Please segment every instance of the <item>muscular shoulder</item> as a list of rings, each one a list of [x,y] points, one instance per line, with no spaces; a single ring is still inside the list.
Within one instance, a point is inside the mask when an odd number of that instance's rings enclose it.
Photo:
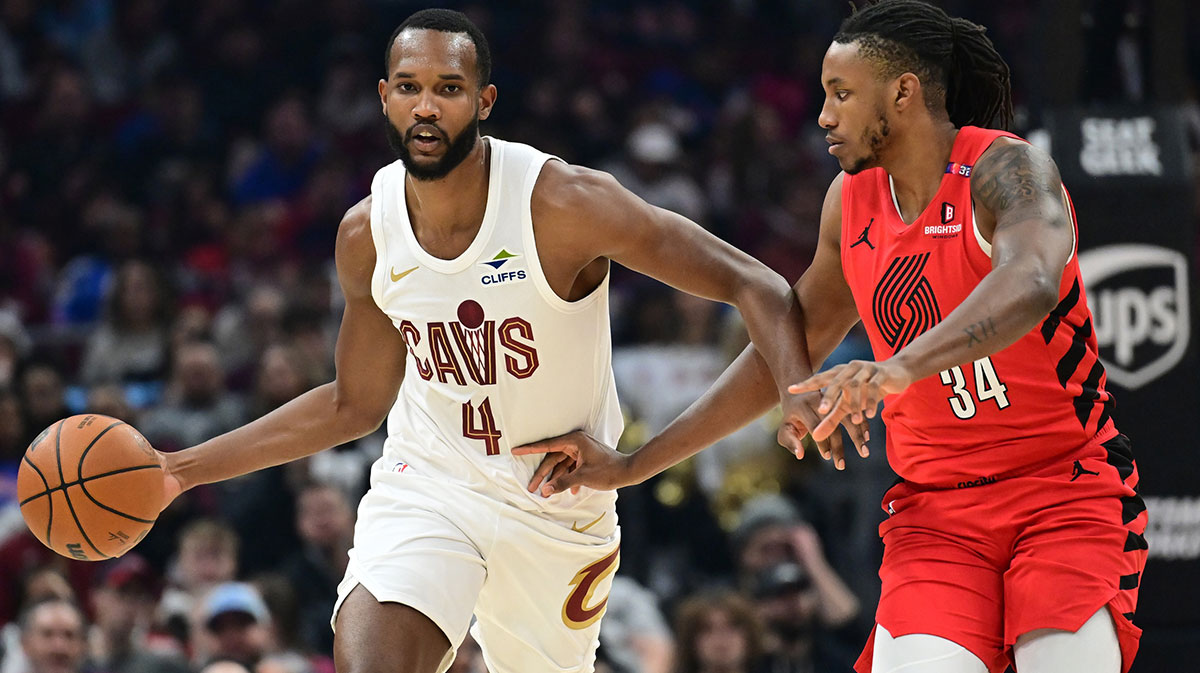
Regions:
[[[339,279],[346,295],[369,295],[376,254],[370,226],[371,196],[367,196],[349,209],[342,218],[337,235],[335,255]]]
[[[558,161],[548,161],[543,168],[535,186],[532,196],[532,209],[535,221],[560,223],[601,218],[613,214],[613,209],[630,200],[632,195],[620,185],[614,177],[607,173]]]
[[[972,198],[992,213],[998,215],[1015,207],[1049,196],[1057,201],[1061,185],[1061,179],[1056,165],[1048,153],[1024,141],[1012,138],[1002,137],[993,142],[976,163],[971,180]]]

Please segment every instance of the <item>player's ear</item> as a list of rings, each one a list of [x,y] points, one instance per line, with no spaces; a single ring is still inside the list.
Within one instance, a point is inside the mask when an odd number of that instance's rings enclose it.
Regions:
[[[900,76],[895,80],[895,98],[894,103],[898,111],[902,110],[911,105],[913,101],[921,90],[921,81],[916,75],[910,72],[906,72]]]
[[[480,90],[479,97],[479,118],[481,121],[487,119],[498,95],[497,87],[493,84],[488,84]]]
[[[385,118],[387,113],[386,94],[387,81],[381,78],[378,83],[378,90],[381,102],[381,108]]]

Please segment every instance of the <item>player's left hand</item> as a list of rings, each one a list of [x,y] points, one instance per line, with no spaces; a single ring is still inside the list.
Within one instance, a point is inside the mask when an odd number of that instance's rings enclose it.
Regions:
[[[875,416],[877,408],[885,396],[901,392],[912,383],[912,376],[903,366],[891,360],[877,362],[854,360],[814,375],[805,380],[789,386],[788,391],[794,395],[824,390],[817,412],[823,417],[811,431],[813,439],[819,442],[823,441],[836,431],[838,425],[847,416],[855,425]]]
[[[540,492],[545,497],[568,490],[576,493],[582,485],[600,490],[613,490],[632,483],[628,476],[629,457],[598,441],[583,431],[576,431],[557,437],[514,448],[511,454],[519,456],[523,455],[546,454],[526,488],[531,493]]]
[[[821,419],[818,409],[820,394],[783,395],[782,403],[783,418],[777,434],[777,441],[801,460],[804,456],[803,437],[811,433],[809,429],[817,427]],[[841,433],[833,432],[826,438],[819,440],[813,435],[813,442],[822,458],[832,462],[837,470],[845,470],[845,449]],[[847,418],[841,421],[854,447],[862,458],[866,458],[870,454],[867,445],[869,434],[866,421],[854,422]]]

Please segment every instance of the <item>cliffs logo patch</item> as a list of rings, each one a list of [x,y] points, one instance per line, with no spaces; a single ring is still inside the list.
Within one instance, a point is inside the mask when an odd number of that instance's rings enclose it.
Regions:
[[[513,253],[503,248],[492,257],[492,259],[481,262],[481,265],[490,267],[491,271],[481,277],[481,284],[487,286],[497,285],[511,282],[525,280],[528,276],[526,269],[517,267],[521,264],[521,255]]]
[[[895,258],[891,263],[875,289],[872,301],[872,312],[877,327],[886,343],[897,352],[925,331],[940,322],[942,318],[931,284],[922,273],[932,253],[928,253]]]
[[[489,266],[494,269],[498,270],[511,260],[520,256],[515,254],[514,254],[502,248],[491,260],[482,262],[482,264]]]
[[[1088,303],[1093,316],[1100,357],[1110,381],[1131,390],[1145,386],[1177,367],[1187,352],[1190,336],[1188,257],[1178,251],[1148,244],[1115,244],[1084,251],[1079,254],[1079,264],[1088,295]]]

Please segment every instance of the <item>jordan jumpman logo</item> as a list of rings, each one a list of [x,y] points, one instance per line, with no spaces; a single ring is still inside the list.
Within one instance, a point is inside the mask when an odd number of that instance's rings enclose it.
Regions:
[[[1080,461],[1076,460],[1073,466],[1073,475],[1070,481],[1074,481],[1078,478],[1086,474],[1090,475],[1099,476],[1099,473],[1087,470],[1083,467]]]
[[[864,229],[857,240],[849,248],[853,248],[863,243],[867,244],[873,251],[875,247],[868,238],[870,229],[873,224],[874,218],[872,218],[868,224]]]

